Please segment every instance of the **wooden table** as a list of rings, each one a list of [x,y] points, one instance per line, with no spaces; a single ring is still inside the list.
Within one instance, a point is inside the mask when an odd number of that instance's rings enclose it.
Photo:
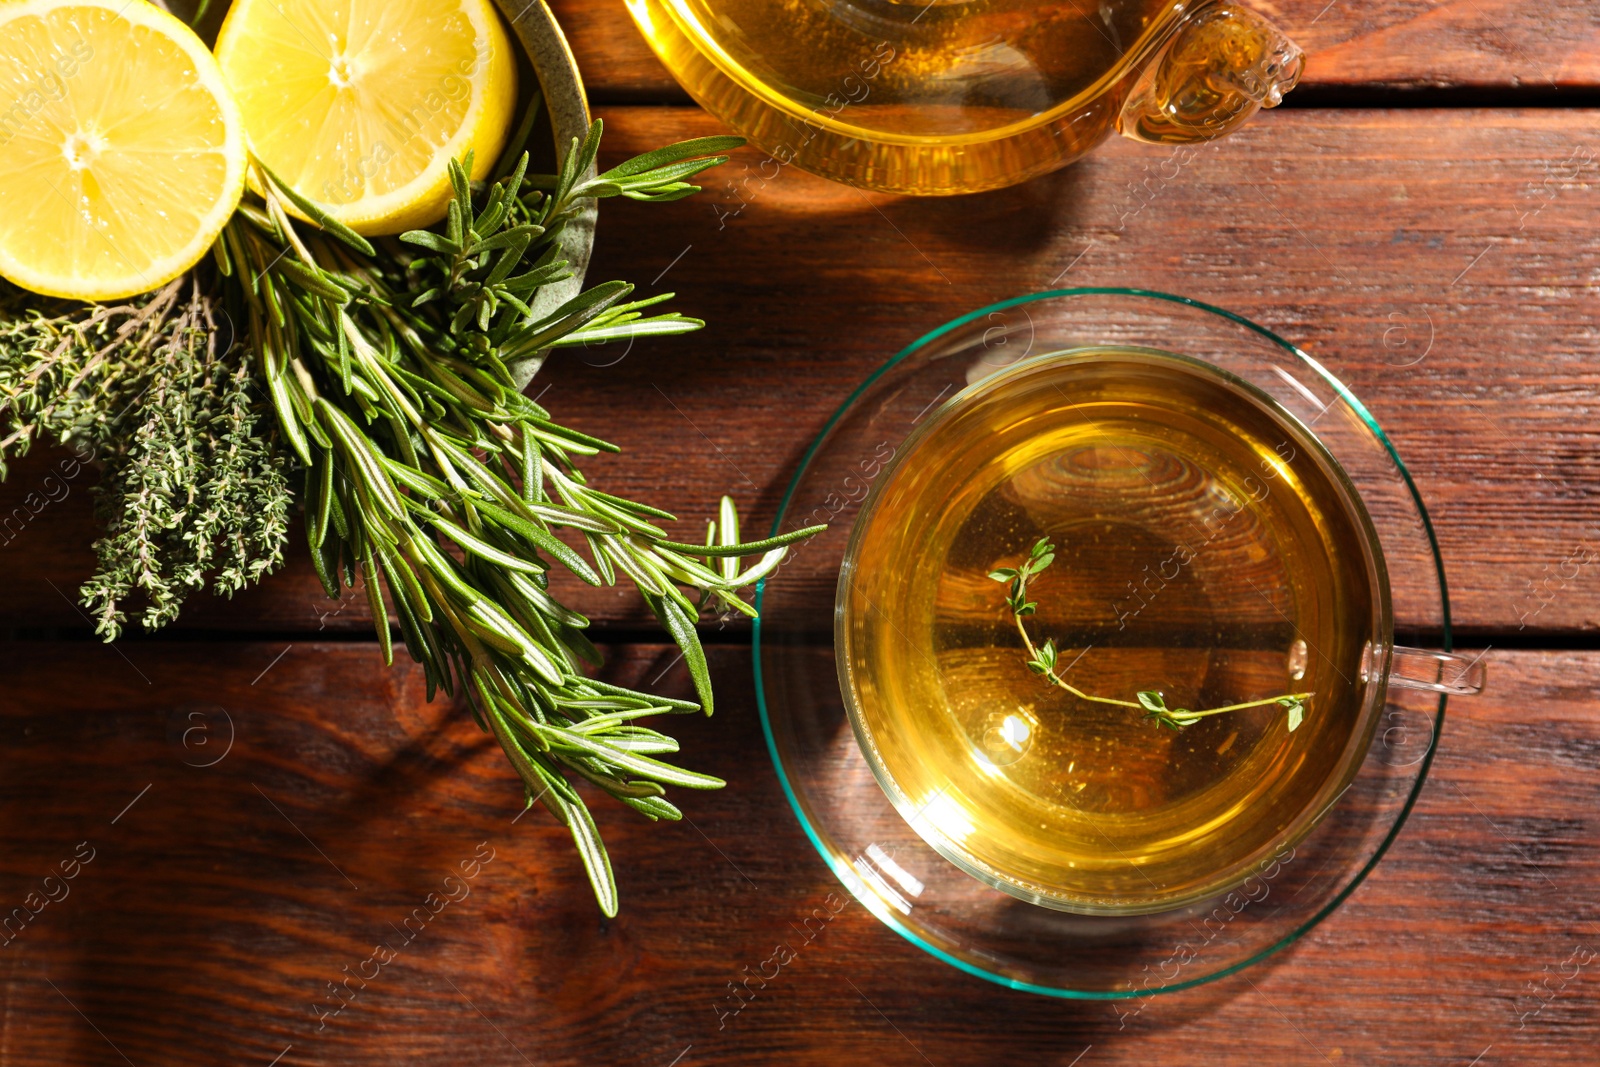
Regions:
[[[716,1004],[789,928],[839,889],[782,802],[754,715],[747,630],[708,635],[721,692],[717,718],[681,727],[687,762],[731,781],[725,792],[689,798],[685,824],[656,828],[599,804],[625,907],[619,920],[600,921],[564,833],[539,813],[520,820],[516,780],[497,748],[458,709],[425,703],[419,670],[382,667],[369,640],[364,600],[323,601],[303,554],[265,586],[228,602],[195,600],[176,630],[107,647],[93,641],[71,598],[90,565],[90,474],[0,546],[0,652],[9,694],[0,703],[0,912],[46,890],[57,896],[1,948],[0,1065],[315,1064],[934,1064],[1527,1064],[1600,1062],[1600,961],[1600,906],[1600,295],[1600,136],[1600,3],[1534,4],[1502,0],[1281,0],[1263,4],[1312,54],[1306,81],[1285,106],[1199,156],[1176,181],[1159,181],[1164,150],[1118,141],[1070,170],[1006,192],[931,202],[865,194],[792,171],[758,182],[760,155],[746,150],[694,200],[668,206],[605,205],[594,280],[619,276],[684,293],[678,307],[712,323],[700,335],[555,362],[537,389],[564,420],[619,441],[626,454],[592,468],[617,490],[699,518],[730,488],[754,525],[766,523],[806,441],[867,371],[924,330],[989,301],[1054,284],[1135,285],[1181,292],[1229,307],[1296,339],[1355,387],[1389,429],[1433,509],[1449,571],[1459,641],[1486,652],[1491,692],[1453,705],[1428,787],[1391,855],[1341,909],[1300,943],[1241,975],[1149,1002],[1139,1013],[1008,992],[933,962],[850,903],[806,952],[720,1028]],[[686,101],[639,42],[618,0],[558,5],[606,125],[609,159],[718,127]],[[614,676],[683,693],[688,683],[632,594],[570,592],[610,645]],[[335,1017],[317,1008],[463,861],[477,874]],[[0,515],[40,488],[61,456],[39,453],[0,492]]]

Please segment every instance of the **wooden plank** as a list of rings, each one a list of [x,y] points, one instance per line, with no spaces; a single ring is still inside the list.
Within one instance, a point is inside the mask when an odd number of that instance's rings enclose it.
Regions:
[[[1262,7],[1282,12],[1282,24],[1307,50],[1308,62],[1304,83],[1307,87],[1363,87],[1420,91],[1455,88],[1547,93],[1591,88],[1600,82],[1600,5],[1588,2],[1556,6],[1518,3],[1514,0],[1424,0],[1376,5],[1286,1]]]
[[[1401,838],[1370,879],[1309,937],[1267,963],[1207,986],[1134,1004],[1066,1003],[1003,990],[933,962],[846,899],[791,817],[766,758],[749,691],[747,650],[712,652],[724,699],[716,720],[680,719],[685,763],[727,777],[728,790],[686,798],[687,823],[655,827],[598,803],[624,899],[619,920],[600,921],[563,832],[538,811],[518,821],[517,783],[494,744],[460,712],[423,704],[418,671],[381,669],[370,646],[234,644],[140,646],[118,653],[78,643],[0,646],[10,697],[0,705],[0,905],[6,913],[32,899],[39,913],[7,935],[0,1045],[8,1064],[250,1063],[371,1065],[461,1058],[484,1064],[992,1064],[999,1048],[1013,1062],[1238,1064],[1242,1049],[1276,1063],[1590,1063],[1600,1032],[1600,973],[1574,953],[1600,951],[1595,755],[1600,749],[1600,653],[1489,653],[1491,693],[1453,706],[1433,775]],[[733,1019],[715,1007],[815,907],[839,914]],[[640,646],[621,651],[613,678],[648,682],[673,660],[671,648]],[[356,973],[339,1014],[326,1014],[330,989]],[[685,693],[688,680],[674,667],[659,688]],[[386,965],[372,962],[377,943],[399,948]]]
[[[656,57],[637,29],[622,0],[603,0],[597,3],[580,3],[573,0],[557,0],[549,5],[555,14],[572,49],[587,90],[593,101],[643,103],[667,102],[686,103],[689,99]]]
[[[559,355],[533,392],[572,426],[614,439],[625,452],[586,465],[603,486],[674,510],[683,537],[696,537],[724,490],[735,494],[752,529],[766,528],[805,447],[840,402],[882,361],[932,327],[1002,298],[1058,285],[1124,285],[1178,292],[1233,309],[1301,344],[1347,381],[1384,423],[1431,507],[1446,561],[1457,625],[1484,632],[1592,631],[1599,627],[1600,350],[1591,297],[1600,257],[1592,241],[1600,155],[1591,111],[1279,111],[1230,140],[1188,155],[1119,141],[1078,167],[1015,190],[937,202],[870,195],[774,165],[749,150],[711,179],[700,198],[670,205],[605,204],[592,279],[633,278],[645,293],[676,289],[679,309],[711,322],[698,336]],[[0,587],[0,626],[82,626],[66,597],[88,573],[93,532],[84,475],[0,548],[9,580]],[[361,597],[327,603],[303,557],[285,573],[229,604],[195,602],[183,625],[301,632],[366,626]],[[689,108],[606,108],[608,160],[715,128],[704,114]],[[570,585],[563,592],[602,624],[651,625],[635,594]],[[51,460],[40,455],[0,488],[0,517],[43,490]]]
[[[1507,0],[1409,0],[1380,4],[1319,0],[1262,0],[1253,6],[1273,19],[1307,51],[1308,63],[1302,85],[1313,89],[1370,87],[1418,90],[1457,88],[1558,91],[1591,88],[1600,83],[1600,5],[1591,0],[1570,4],[1533,4]],[[552,0],[552,5],[570,41],[591,94],[604,102],[667,102],[687,99],[638,33],[622,0],[582,3],[577,0]]]

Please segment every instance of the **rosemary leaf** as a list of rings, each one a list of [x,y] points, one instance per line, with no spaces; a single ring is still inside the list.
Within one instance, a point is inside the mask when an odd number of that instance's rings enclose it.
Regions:
[[[580,182],[599,150],[598,121],[549,181],[526,175],[526,155],[497,167],[498,180],[474,187],[468,158],[451,166],[454,195],[444,227],[364,247],[312,212],[269,173],[263,203],[251,203],[228,227],[229,305],[246,322],[284,437],[314,472],[307,480],[308,538],[329,595],[361,575],[384,648],[389,646],[386,587],[408,652],[424,664],[429,690],[458,694],[506,752],[530,801],[542,803],[571,833],[603,914],[615,914],[619,900],[608,855],[574,779],[594,785],[651,820],[681,818],[662,788],[718,789],[722,780],[661,762],[678,744],[636,721],[652,715],[714,709],[709,667],[696,630],[696,599],[748,611],[736,592],[776,566],[788,546],[821,527],[748,544],[736,544],[737,516],[725,501],[720,521],[734,536],[709,547],[675,542],[649,520],[674,521],[667,512],[598,490],[574,463],[616,447],[561,424],[513,388],[512,364],[555,346],[685,332],[701,324],[671,312],[643,317],[663,296],[625,303],[634,287],[619,281],[593,286],[541,317],[530,313],[539,287],[570,275],[558,239],[584,199],[618,195],[667,200],[692,189],[683,180],[721,160],[710,155],[738,142],[720,137],[670,147],[615,168],[600,180]],[[556,564],[594,585],[631,579],[683,653],[699,703],[644,694],[588,677],[582,667],[600,660],[582,618],[550,594],[547,571]],[[562,526],[581,534],[589,559],[556,534]],[[322,232],[292,220],[288,206],[313,219]]]

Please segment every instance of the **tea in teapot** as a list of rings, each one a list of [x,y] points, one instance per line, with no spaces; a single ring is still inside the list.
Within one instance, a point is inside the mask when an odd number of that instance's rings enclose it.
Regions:
[[[655,51],[691,96],[777,160],[860,187],[922,195],[963,193],[1009,185],[1058,168],[1086,154],[1114,129],[1129,138],[1158,143],[1186,143],[1222,137],[1295,86],[1303,65],[1302,51],[1262,17],[1235,3],[1210,0],[628,0],[629,9]]]

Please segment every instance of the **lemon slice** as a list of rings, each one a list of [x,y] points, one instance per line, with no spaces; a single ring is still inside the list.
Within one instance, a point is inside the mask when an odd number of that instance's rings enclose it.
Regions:
[[[239,203],[247,158],[242,124],[214,58],[185,24],[141,0],[8,0],[0,5],[0,276],[41,294],[89,300],[113,300],[152,290],[184,272],[205,254]]]
[[[364,235],[391,234],[432,224],[443,217],[451,194],[447,163],[475,149],[474,178],[487,175],[503,147],[517,96],[513,48],[489,0],[236,0],[218,37],[216,56],[241,108],[252,151],[279,178],[341,223]]]

